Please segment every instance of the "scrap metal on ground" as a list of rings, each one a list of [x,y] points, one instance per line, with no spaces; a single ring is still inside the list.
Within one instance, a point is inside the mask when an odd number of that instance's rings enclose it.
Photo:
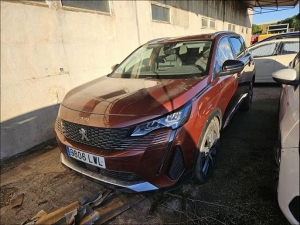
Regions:
[[[24,222],[22,225],[48,224],[65,225],[73,225],[78,224],[83,225],[102,224],[120,214],[143,200],[145,198],[141,195],[130,196],[130,198],[123,194],[117,191],[112,191],[109,189],[104,189],[94,196],[90,198],[85,198],[80,201],[76,201],[68,205],[58,209],[48,214],[43,210],[39,212],[32,218]]]

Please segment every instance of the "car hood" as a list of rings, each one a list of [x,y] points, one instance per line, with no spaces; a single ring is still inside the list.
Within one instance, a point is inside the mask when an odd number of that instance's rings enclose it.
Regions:
[[[62,105],[70,109],[87,113],[115,115],[162,115],[175,109],[181,106],[193,97],[193,93],[192,88],[204,79],[199,78],[181,79],[163,79],[159,80],[141,79],[128,79],[118,78],[102,77],[78,87],[70,91],[63,100]],[[192,92],[189,96],[187,92]],[[177,99],[180,97],[184,97],[181,99]]]
[[[207,77],[201,78],[177,79],[162,79],[158,80],[152,79],[135,79],[113,78],[104,76],[80,86],[70,91],[63,100],[60,114],[63,118],[68,117],[72,114],[72,118],[77,117],[78,121],[88,121],[90,117],[95,117],[96,115],[103,116],[114,122],[114,124],[110,124],[109,127],[116,125],[116,120],[120,120],[124,121],[128,121],[130,116],[133,119],[144,118],[141,120],[150,119],[165,114],[174,110],[185,104],[207,85]],[[71,113],[67,113],[66,110],[76,111],[77,114]]]

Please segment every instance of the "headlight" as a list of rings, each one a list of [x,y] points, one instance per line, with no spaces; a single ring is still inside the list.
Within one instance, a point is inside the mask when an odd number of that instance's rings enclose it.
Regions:
[[[131,135],[132,136],[141,136],[146,134],[154,130],[167,127],[172,127],[172,129],[175,129],[185,124],[188,119],[190,115],[191,109],[191,104],[187,104],[187,105],[183,107],[176,111],[175,111],[168,115],[164,117],[146,122],[137,126]]]

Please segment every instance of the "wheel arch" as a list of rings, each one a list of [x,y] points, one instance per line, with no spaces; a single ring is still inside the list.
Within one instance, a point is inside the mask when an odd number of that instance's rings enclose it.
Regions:
[[[206,130],[211,120],[215,117],[217,117],[217,118],[219,122],[219,128],[221,131],[222,123],[222,117],[221,110],[218,108],[214,108],[216,109],[213,109],[207,118],[205,123],[203,127],[199,138],[197,144],[197,146],[198,148],[202,140]],[[194,162],[195,164],[195,160],[198,153],[198,151],[196,151],[194,155]]]
[[[194,179],[196,175],[197,168],[196,168],[198,163],[197,162],[198,158],[200,153],[198,149],[200,146],[202,142],[205,137],[206,130],[207,130],[211,122],[214,118],[217,118],[219,126],[219,131],[221,131],[222,117],[221,110],[217,108],[216,108],[214,109],[213,109],[207,118],[205,123],[201,131],[201,132],[197,145],[197,152],[196,150],[194,154],[193,167],[193,179]],[[201,183],[204,183],[204,181],[201,181]]]

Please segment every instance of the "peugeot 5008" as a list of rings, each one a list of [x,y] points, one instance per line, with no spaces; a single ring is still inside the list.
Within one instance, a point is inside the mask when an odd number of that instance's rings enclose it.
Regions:
[[[206,182],[213,170],[216,154],[219,148],[220,132],[228,123],[236,110],[240,107],[245,110],[249,110],[251,106],[253,93],[253,85],[255,77],[254,62],[251,54],[247,51],[243,38],[238,34],[231,32],[219,32],[211,34],[204,34],[184,37],[155,39],[139,47],[122,62],[114,66],[111,73],[73,89],[66,96],[61,104],[56,122],[55,129],[61,153],[61,160],[62,164],[82,174],[115,187],[123,188],[128,191],[141,192],[173,187],[192,177],[200,183]]]

